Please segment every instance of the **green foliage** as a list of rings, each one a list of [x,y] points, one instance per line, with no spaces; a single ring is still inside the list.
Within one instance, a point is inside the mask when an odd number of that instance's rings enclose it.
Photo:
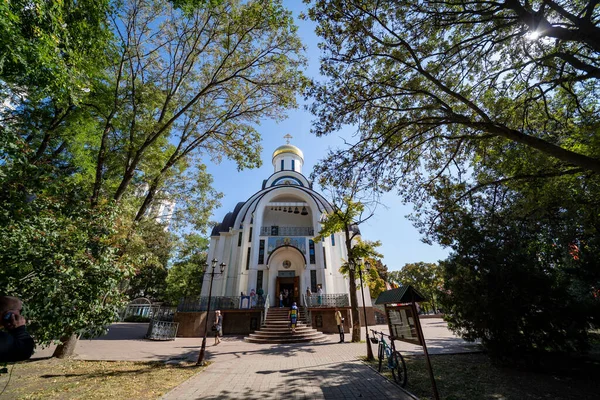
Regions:
[[[0,277],[2,292],[22,298],[26,306],[26,318],[30,320],[30,328],[39,344],[46,345],[59,338],[75,333],[93,337],[101,333],[106,326],[118,319],[118,312],[126,302],[118,286],[131,272],[130,268],[120,262],[115,226],[119,215],[109,205],[90,210],[84,207],[61,209],[50,196],[40,196],[26,206],[11,210],[14,204],[2,203],[3,218],[0,227]],[[16,218],[5,218],[12,211]]]
[[[305,81],[300,70],[304,66],[303,49],[290,14],[277,0],[229,1],[122,1],[0,1],[0,104],[9,104],[0,111],[0,222],[3,236],[0,240],[0,259],[11,265],[1,271],[3,291],[22,296],[30,305],[30,316],[39,343],[86,331],[91,334],[114,320],[123,296],[117,287],[131,277],[131,295],[144,294],[159,298],[167,290],[171,299],[200,289],[202,249],[175,262],[169,283],[163,282],[174,238],[152,223],[158,204],[175,201],[178,205],[171,221],[174,232],[206,231],[212,210],[222,195],[212,189],[212,179],[203,164],[207,157],[218,163],[225,157],[246,168],[260,165],[260,136],[255,126],[265,118],[282,119],[285,110],[296,106],[296,92]],[[44,234],[53,239],[51,243],[43,242]],[[130,276],[130,264],[138,273]]]
[[[563,185],[554,192],[551,186],[522,188],[520,194],[501,187],[488,192],[485,198],[474,198],[464,207],[444,216],[437,232],[447,239],[454,251],[442,264],[445,293],[442,300],[450,328],[468,340],[480,339],[496,356],[515,356],[524,351],[584,351],[587,347],[587,332],[590,327],[599,326],[600,302],[594,295],[600,286],[600,274],[596,266],[600,248],[597,229],[600,206],[597,199],[597,185],[586,183],[586,191],[570,192]],[[540,192],[534,204],[527,196]],[[571,188],[575,188],[581,181],[573,180]]]
[[[185,236],[179,249],[178,258],[168,272],[167,280],[166,297],[170,304],[176,304],[183,298],[193,298],[200,295],[206,267],[208,244],[208,240],[196,234],[189,234]]]
[[[317,33],[323,38],[321,72],[328,80],[316,82],[306,94],[316,99],[310,108],[317,118],[314,131],[318,135],[327,135],[348,125],[356,128],[358,141],[327,156],[321,169],[333,171],[359,169],[369,176],[374,190],[395,190],[409,202],[425,202],[438,183],[447,180],[462,187],[463,193],[493,182],[537,176],[541,178],[584,171],[600,173],[600,104],[597,100],[600,64],[600,28],[595,1],[549,3],[542,1],[520,2],[458,2],[318,0],[311,3],[308,17],[318,24]],[[521,161],[502,171],[501,176],[488,179],[487,172],[502,162],[516,157]]]
[[[316,99],[311,108],[317,118],[314,133],[322,136],[349,125],[357,128],[358,142],[329,154],[316,170],[328,173],[335,183],[343,185],[354,171],[361,171],[361,178],[375,192],[397,190],[404,200],[416,204],[413,218],[428,240],[453,248],[452,256],[442,264],[446,292],[444,303],[452,329],[470,339],[480,339],[497,355],[533,350],[583,350],[586,346],[586,328],[598,325],[598,304],[593,295],[600,286],[598,269],[592,265],[600,256],[597,240],[600,157],[600,104],[597,100],[600,64],[600,32],[595,1],[571,2],[481,2],[387,2],[340,0],[319,0],[312,2],[308,17],[318,23],[317,33],[323,38],[321,71],[328,79],[311,86],[306,93]]]
[[[147,218],[135,226],[130,234],[123,254],[135,268],[134,274],[129,281],[129,287],[127,291],[129,298],[146,297],[156,301],[163,301],[166,287],[167,268],[175,242],[174,236],[167,230],[165,225]]]
[[[376,268],[372,268],[366,273],[367,279],[366,279],[369,288],[371,299],[375,300],[382,292],[386,290],[385,280],[379,276],[378,270]]]
[[[129,316],[128,316],[122,321],[127,322],[146,323],[150,322],[150,318],[148,317],[137,315],[131,315]]]
[[[107,0],[75,1],[11,0],[0,2],[0,78],[6,83],[18,89],[26,91],[29,98],[42,99],[50,96],[62,104],[75,101],[85,94],[91,76],[107,65],[107,49],[112,35],[106,22],[111,2]]]
[[[393,271],[389,273],[390,279],[394,282],[405,287],[409,285],[415,288],[420,293],[427,298],[427,303],[420,303],[423,308],[435,311],[438,307],[438,303],[443,287],[442,271],[437,263],[431,263],[418,262],[405,264],[400,271]]]

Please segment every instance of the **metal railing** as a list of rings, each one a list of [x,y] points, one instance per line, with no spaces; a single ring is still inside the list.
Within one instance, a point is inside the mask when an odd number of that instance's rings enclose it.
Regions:
[[[269,298],[264,296],[213,296],[210,300],[210,310],[217,310],[240,309],[262,309],[264,306],[264,299]],[[208,308],[208,296],[204,296],[196,299],[182,299],[177,307],[177,312],[191,312],[206,311]]]
[[[314,236],[314,227],[298,227],[276,226],[263,226],[260,230],[260,235],[263,236]]]
[[[264,310],[261,314],[261,327],[263,326],[267,318],[268,312],[270,306],[269,301],[269,297],[267,293],[263,299],[264,301]]]
[[[121,311],[119,315],[120,321],[124,321],[127,317],[134,316],[145,317],[151,319],[155,318],[155,315],[167,312],[174,312],[175,308],[173,307],[165,307],[161,305],[157,304],[129,304],[126,308]]]
[[[265,313],[263,320],[266,319],[266,315],[270,306],[268,294],[263,296],[212,296],[210,310],[250,309],[255,309]],[[346,307],[350,306],[348,294],[344,293],[336,294],[324,294],[320,296],[316,293],[311,296],[302,295],[304,305],[308,308],[323,308]],[[206,311],[208,307],[208,296],[192,299],[182,299],[177,307],[177,312],[195,312]],[[278,306],[278,297],[276,300]]]
[[[310,326],[312,326],[312,319],[309,306],[309,297],[304,294],[302,295],[303,303],[302,301],[305,314],[305,322]]]
[[[344,293],[339,294],[324,294],[320,295],[316,294],[312,294],[311,296],[307,296],[303,293],[304,303],[307,308],[324,308],[345,307],[349,307],[350,305],[348,294]]]
[[[152,319],[149,324],[148,330],[146,336],[147,339],[154,340],[175,340],[177,332],[179,323],[177,322],[163,321],[155,319]]]

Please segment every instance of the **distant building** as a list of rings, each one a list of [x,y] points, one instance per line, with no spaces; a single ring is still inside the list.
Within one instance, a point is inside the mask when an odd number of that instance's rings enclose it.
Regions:
[[[171,200],[168,192],[164,191],[155,196],[153,201],[148,209],[145,213],[146,217],[154,219],[158,223],[165,225],[165,230],[168,230],[171,221],[174,215],[176,204],[175,200]],[[135,196],[143,199],[148,194],[149,186],[146,182],[135,189]]]

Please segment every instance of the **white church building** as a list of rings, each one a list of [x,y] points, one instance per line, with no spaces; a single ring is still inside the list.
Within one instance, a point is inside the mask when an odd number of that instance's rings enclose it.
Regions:
[[[275,149],[272,155],[273,172],[250,198],[237,204],[212,231],[209,245],[208,260],[215,260],[226,265],[223,273],[214,276],[211,288],[210,261],[202,287],[201,299],[207,299],[211,290],[211,311],[218,307],[226,314],[224,330],[226,334],[233,331],[241,333],[246,329],[235,329],[226,322],[235,320],[236,326],[245,325],[244,318],[252,318],[252,310],[258,312],[264,307],[280,307],[280,294],[288,293],[283,306],[289,306],[293,301],[310,312],[313,326],[323,331],[337,331],[333,319],[334,307],[345,309],[349,318],[349,280],[338,271],[347,257],[342,231],[317,242],[313,240],[320,230],[320,220],[333,209],[328,200],[312,188],[312,183],[302,174],[304,163],[303,152],[295,145],[285,144]],[[364,288],[366,306],[372,311],[369,290]],[[246,313],[245,317],[241,315],[234,317],[231,313]],[[254,321],[249,329],[255,329],[258,322]],[[306,297],[307,288],[313,295]],[[360,291],[357,296],[362,308]]]

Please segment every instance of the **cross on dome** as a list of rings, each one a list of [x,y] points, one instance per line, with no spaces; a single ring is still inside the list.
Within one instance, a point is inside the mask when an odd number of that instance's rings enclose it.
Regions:
[[[287,134],[282,138],[286,139],[286,143],[288,144],[290,143],[290,139],[294,138],[293,137],[293,135],[292,137],[289,133]]]

